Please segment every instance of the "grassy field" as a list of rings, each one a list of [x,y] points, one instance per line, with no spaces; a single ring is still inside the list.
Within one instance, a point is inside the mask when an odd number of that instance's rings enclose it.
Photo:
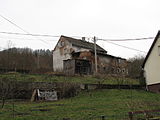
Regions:
[[[15,74],[0,74],[0,78],[6,77],[10,79],[16,80],[16,81],[33,82],[67,82],[84,83],[98,83],[100,82],[104,84],[137,84],[135,85],[139,84],[139,80],[138,80],[127,78],[114,77],[108,76],[100,76],[96,77],[90,76],[77,76],[71,77],[59,76],[43,74],[44,75],[26,74],[21,74],[17,73]]]
[[[0,109],[0,120],[9,120],[13,118],[15,119],[13,120],[61,120],[64,118],[71,118],[71,120],[100,120],[100,116],[105,115],[107,118],[107,120],[120,120],[127,119],[128,117],[128,112],[130,111],[145,110],[151,110],[160,109],[160,94],[157,94],[144,91],[130,90],[99,90],[95,91],[85,91],[81,92],[78,96],[72,98],[66,99],[61,100],[53,102],[34,102],[20,101],[14,102],[14,115],[13,112],[13,106],[12,101],[8,101],[3,109]]]

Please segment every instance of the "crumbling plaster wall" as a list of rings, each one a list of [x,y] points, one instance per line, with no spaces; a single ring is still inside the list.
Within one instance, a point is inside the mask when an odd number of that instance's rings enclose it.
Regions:
[[[70,50],[72,49],[69,49],[73,47],[72,46],[69,42],[64,39],[61,39],[58,43],[54,51],[53,52],[53,70],[59,72],[63,72],[63,60],[66,60],[71,58]]]
[[[98,73],[107,74],[125,75],[129,74],[126,72],[128,72],[127,69],[127,61],[123,59],[109,56],[102,55],[98,54],[97,57]],[[93,53],[89,51],[83,51],[83,53],[82,51],[77,59],[86,59],[91,61],[92,65],[92,72],[94,72],[95,68],[95,60],[94,53]]]
[[[71,53],[73,52],[88,51],[90,50],[83,48],[82,48],[75,46],[74,46],[68,41],[63,38],[58,42],[58,43],[54,51],[53,52],[53,70],[59,72],[63,72],[64,64],[63,65],[63,60],[71,59],[72,57]]]

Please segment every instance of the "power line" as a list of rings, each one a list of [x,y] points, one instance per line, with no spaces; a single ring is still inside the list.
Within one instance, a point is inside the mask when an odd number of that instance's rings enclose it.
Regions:
[[[42,34],[44,35],[40,34],[30,34],[20,33],[8,32],[0,32],[0,33],[5,34],[10,34],[19,35],[23,35],[36,36],[49,37],[61,37],[59,36],[47,35]]]
[[[144,38],[140,38],[128,39],[99,39],[97,40],[108,41],[138,41],[143,40],[154,39],[154,37],[148,37]]]
[[[40,40],[38,39],[32,39],[28,38],[30,39],[26,38],[20,38],[8,37],[1,37],[0,35],[0,39],[5,39],[18,40]],[[44,41],[58,41],[54,39],[55,40],[51,39],[53,40],[44,39],[46,40]]]
[[[143,38],[139,38],[127,39],[98,39],[96,40],[109,41],[136,41],[143,40],[154,39],[154,37],[147,37]],[[9,34],[22,35],[36,36],[49,37],[60,37],[59,35],[55,35],[55,36],[54,35],[42,34],[29,34],[31,33],[28,34],[22,33],[8,32],[0,32],[0,33],[5,34]],[[73,37],[78,37],[83,38],[80,36],[70,36]]]
[[[1,17],[10,23],[18,28],[24,32],[28,34],[30,34],[30,33],[19,26],[5,17],[0,14],[0,18]],[[40,40],[45,43],[48,44],[46,41],[39,39]]]
[[[146,53],[145,51],[138,50],[134,48],[132,48],[125,46],[121,45],[111,42],[108,41],[126,41],[137,40],[141,40],[152,39],[155,37],[149,37],[147,38],[143,38],[129,39],[118,39],[112,40],[114,39],[110,40],[112,39],[99,39],[97,40],[107,41],[107,42],[121,47],[133,50]],[[1,17],[13,25],[20,29],[24,32],[28,34],[19,33],[5,32],[0,32],[0,33],[9,34],[24,35],[38,36],[53,37],[59,37],[59,36],[45,35],[34,34],[30,34],[30,33],[19,26],[5,17],[1,15],[0,14]],[[40,40],[43,42],[48,44],[46,41],[39,39]]]
[[[9,22],[13,25],[20,29],[24,32],[29,34],[29,32],[28,32],[16,24],[5,17],[1,15],[0,15],[2,18]]]
[[[134,48],[130,48],[131,47],[123,46],[123,45],[120,45],[106,40],[104,39],[103,40],[102,39],[98,39],[98,40],[106,41],[107,42],[121,47],[137,51],[139,52],[147,53],[145,51],[142,51]],[[16,35],[35,35],[35,34],[23,34],[24,33],[0,32],[0,33],[5,33],[5,34],[16,34]],[[36,39],[24,39],[24,38],[22,38],[23,40],[36,40]],[[7,39],[21,39],[21,38],[7,38]],[[44,35],[36,34],[36,35],[38,35],[38,36],[43,36]],[[54,36],[54,37],[58,37],[58,36]],[[0,37],[0,38],[3,38],[3,37]],[[52,40],[49,40],[52,41]],[[46,35],[45,35],[46,36]],[[5,38],[4,38],[5,39]],[[37,39],[38,40],[38,39]],[[130,39],[131,40],[131,39]],[[133,40],[133,39],[132,39]]]
[[[112,44],[125,48],[136,51],[146,53],[148,52],[143,51],[133,48],[122,45],[119,45],[119,44],[108,41],[105,42],[107,42],[111,44]]]

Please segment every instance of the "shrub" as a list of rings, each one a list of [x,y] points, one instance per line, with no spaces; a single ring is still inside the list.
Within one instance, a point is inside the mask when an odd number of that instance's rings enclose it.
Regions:
[[[2,102],[2,109],[4,107],[5,101],[6,99],[13,96],[14,92],[15,85],[15,81],[11,79],[6,76],[7,77],[0,78],[0,94]]]
[[[60,93],[59,97],[62,98],[66,98],[73,97],[77,95],[78,95],[78,94],[80,91],[80,85],[75,83],[65,82],[63,83],[62,84],[61,82]]]

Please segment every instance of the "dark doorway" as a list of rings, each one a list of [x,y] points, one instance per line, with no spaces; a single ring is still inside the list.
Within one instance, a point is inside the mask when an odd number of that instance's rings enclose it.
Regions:
[[[91,74],[91,62],[88,60],[76,59],[75,64],[75,74],[85,74],[86,75]]]

